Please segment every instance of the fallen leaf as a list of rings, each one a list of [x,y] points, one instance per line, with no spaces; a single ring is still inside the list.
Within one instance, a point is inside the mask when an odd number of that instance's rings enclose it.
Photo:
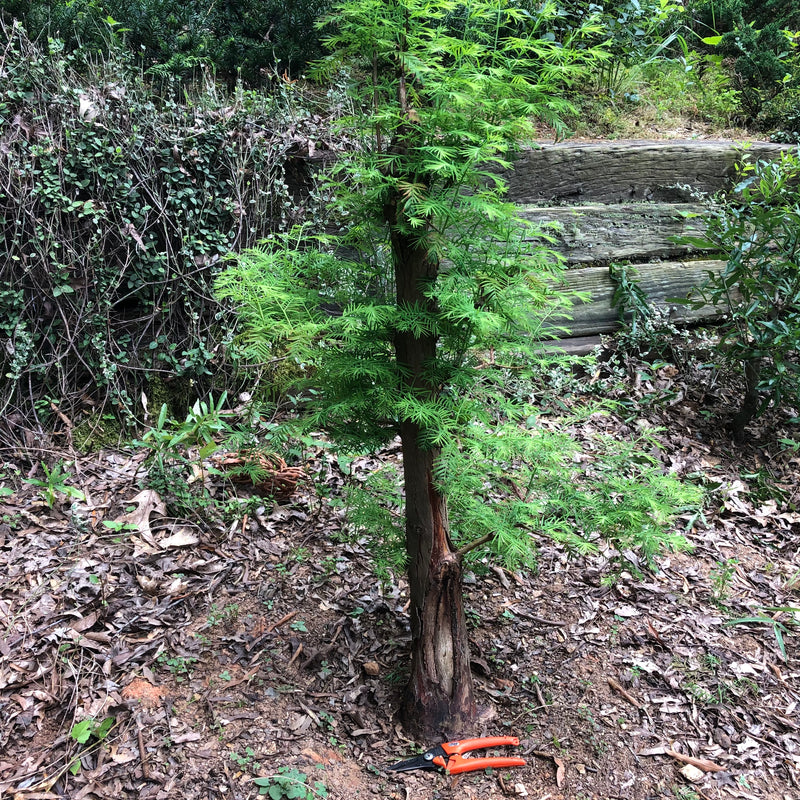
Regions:
[[[704,776],[704,772],[691,764],[687,764],[679,771],[683,776],[692,783],[696,783],[702,780]]]
[[[556,772],[556,783],[558,788],[562,787],[565,777],[565,766],[564,761],[560,758],[554,756],[553,760],[557,767]]]
[[[201,734],[193,731],[188,731],[188,732],[178,735],[173,738],[173,742],[177,744],[191,742],[199,741],[203,738]]]
[[[160,540],[157,542],[158,546],[165,549],[190,546],[196,544],[200,541],[198,536],[193,533],[187,528],[181,528],[170,536]]]
[[[156,594],[159,588],[159,584],[158,580],[142,575],[137,575],[136,579],[138,583],[144,591],[150,594]]]
[[[157,545],[153,538],[150,526],[149,517],[154,512],[163,516],[167,516],[167,510],[162,498],[153,490],[143,490],[129,502],[137,504],[136,509],[116,519],[115,522],[125,525],[135,525],[144,541],[151,545]]]

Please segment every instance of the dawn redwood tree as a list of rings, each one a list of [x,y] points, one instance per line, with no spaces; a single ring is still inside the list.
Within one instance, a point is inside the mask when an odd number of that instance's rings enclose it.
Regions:
[[[596,32],[583,28],[561,43],[545,33],[545,23],[557,10],[546,2],[536,15],[508,0],[345,0],[325,22],[330,54],[314,70],[321,80],[346,85],[355,112],[343,123],[356,139],[352,152],[343,155],[321,189],[329,207],[335,209],[341,230],[332,243],[300,232],[277,238],[242,256],[218,281],[218,294],[235,302],[245,331],[244,341],[263,358],[286,357],[300,365],[308,420],[351,449],[374,447],[398,435],[402,442],[413,667],[403,709],[406,725],[422,734],[460,735],[468,731],[476,716],[462,593],[462,565],[465,554],[479,546],[493,547],[513,559],[531,549],[521,519],[486,519],[471,530],[451,531],[445,487],[462,436],[491,421],[486,400],[473,391],[486,381],[475,354],[488,351],[519,358],[545,311],[558,305],[545,278],[558,270],[553,256],[526,240],[526,231],[505,202],[502,170],[508,167],[515,148],[532,138],[534,120],[543,119],[555,126],[569,105],[563,96],[588,62],[603,56],[600,49],[582,46],[582,37]]]

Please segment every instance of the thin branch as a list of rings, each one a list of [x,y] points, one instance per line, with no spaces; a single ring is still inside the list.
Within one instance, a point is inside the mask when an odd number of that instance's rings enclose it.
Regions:
[[[493,538],[493,534],[489,533],[465,545],[456,551],[456,555],[461,557],[473,550],[487,543]]]

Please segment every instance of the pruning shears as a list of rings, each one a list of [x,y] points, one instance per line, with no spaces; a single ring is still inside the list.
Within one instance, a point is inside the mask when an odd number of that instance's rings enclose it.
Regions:
[[[448,774],[456,774],[493,768],[524,766],[527,761],[518,757],[464,757],[464,754],[476,750],[497,747],[506,745],[519,746],[518,737],[485,737],[446,742],[431,748],[419,756],[399,762],[387,768],[390,771],[403,772],[415,770],[442,770]]]

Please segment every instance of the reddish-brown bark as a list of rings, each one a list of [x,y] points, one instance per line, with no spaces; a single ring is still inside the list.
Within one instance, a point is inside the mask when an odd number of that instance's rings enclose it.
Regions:
[[[402,710],[406,728],[426,738],[459,736],[468,731],[476,716],[462,588],[462,559],[450,542],[446,500],[434,482],[434,466],[440,451],[421,442],[422,432],[416,424],[406,421],[400,424],[404,469],[406,512],[406,540],[411,601],[412,671]],[[425,286],[436,279],[438,265],[432,260],[421,242],[394,229],[392,238],[398,305],[435,310],[433,302],[425,297]],[[395,335],[395,352],[407,387],[419,392],[426,399],[433,399],[439,390],[431,381],[431,367],[436,357],[437,337],[432,334],[418,336],[402,330]]]

